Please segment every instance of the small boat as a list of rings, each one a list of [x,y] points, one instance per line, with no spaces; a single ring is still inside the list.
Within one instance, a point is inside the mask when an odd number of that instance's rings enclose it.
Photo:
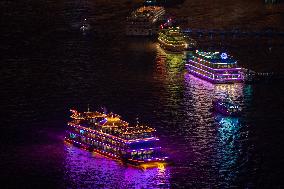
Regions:
[[[86,17],[83,22],[81,27],[80,28],[80,29],[83,33],[89,30],[90,30],[90,24],[88,23]]]
[[[213,106],[214,110],[224,115],[228,116],[232,116],[239,115],[241,111],[240,105],[234,102],[229,98],[228,97],[224,99],[217,99],[213,101]]]

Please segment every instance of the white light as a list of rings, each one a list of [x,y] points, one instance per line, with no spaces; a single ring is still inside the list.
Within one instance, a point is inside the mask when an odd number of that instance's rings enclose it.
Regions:
[[[221,56],[222,59],[227,59],[228,57],[227,53],[222,53]]]

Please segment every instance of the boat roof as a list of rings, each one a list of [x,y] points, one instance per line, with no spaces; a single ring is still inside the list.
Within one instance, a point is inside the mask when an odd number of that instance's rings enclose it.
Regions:
[[[71,119],[75,119],[69,123],[76,124],[76,120],[87,120],[95,118],[104,118],[97,121],[99,122],[94,123],[90,122],[91,126],[92,124],[100,126],[104,128],[108,127],[113,128],[119,128],[119,132],[121,135],[134,134],[153,132],[156,130],[146,125],[141,125],[129,126],[129,123],[121,119],[121,116],[117,114],[112,113],[112,112],[108,114],[97,112],[98,111],[92,112],[85,112],[81,113],[75,110],[69,110],[72,112]]]
[[[237,62],[233,57],[224,52],[218,52],[208,51],[210,52],[196,50],[196,54],[200,57],[214,64],[236,64]]]
[[[164,10],[164,8],[159,6],[143,6],[141,7],[140,7],[131,13],[131,18],[140,18],[138,17],[145,18],[149,18],[155,15],[155,13],[156,13],[161,10]]]
[[[165,29],[161,30],[161,32],[159,33],[161,36],[165,36],[168,41],[182,42],[186,42],[188,39],[187,37],[183,35],[183,32],[182,34],[180,28],[176,27],[172,27]]]
[[[120,119],[122,117],[116,114],[110,113],[111,114],[107,114],[105,118],[105,119],[100,122],[101,126],[108,127],[112,127],[127,126],[129,125],[129,123]]]
[[[72,110],[74,109],[70,110],[72,113],[72,115],[70,117],[73,119],[79,119],[94,118],[102,118],[106,116],[104,113],[96,112],[98,111],[92,112],[89,111],[81,113],[76,110]]]

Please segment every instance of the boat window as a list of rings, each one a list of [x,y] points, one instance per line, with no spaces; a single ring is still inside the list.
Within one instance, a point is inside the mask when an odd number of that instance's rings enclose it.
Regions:
[[[143,149],[147,148],[151,148],[156,146],[155,141],[147,141],[143,142],[133,143],[129,145],[130,149],[138,149],[145,148]]]
[[[70,133],[70,138],[72,139],[76,138],[76,134],[72,133]]]

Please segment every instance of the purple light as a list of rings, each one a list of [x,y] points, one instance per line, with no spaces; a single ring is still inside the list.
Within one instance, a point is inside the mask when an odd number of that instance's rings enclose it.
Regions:
[[[239,72],[238,74],[234,73],[218,73],[218,71],[224,71],[228,72],[235,71],[239,71],[243,68],[237,68],[215,69],[204,65],[198,62],[192,61],[194,60],[189,60],[189,62],[186,66],[188,69],[188,71],[197,76],[209,81],[214,82],[221,82],[219,83],[226,82],[243,81],[242,75]],[[202,69],[191,64],[190,63],[193,63],[199,65],[208,69],[216,72],[217,73],[212,73],[208,71]],[[194,69],[202,71],[210,75],[212,76],[210,77],[205,75],[194,70]],[[216,76],[230,76],[230,78],[216,78]],[[234,77],[235,76],[237,77]]]
[[[121,158],[120,154],[118,154],[119,151],[123,151],[127,153],[127,154],[133,152],[143,152],[144,151],[160,149],[162,147],[155,147],[138,149],[130,150],[128,145],[135,142],[136,143],[148,141],[158,141],[159,139],[155,137],[145,138],[140,139],[128,140],[121,138],[117,136],[113,136],[99,131],[88,128],[79,124],[74,123],[69,121],[68,125],[72,128],[69,132],[70,136],[72,132],[74,134],[75,134],[80,138],[75,138],[73,139],[65,136],[66,142],[73,143],[76,147],[76,145],[85,150],[87,150],[91,148],[95,152],[111,157]],[[156,158],[152,157],[154,158],[148,160],[146,159],[128,159],[136,163],[141,163],[151,161],[156,161],[157,163],[157,159],[160,161],[165,161],[162,159]],[[118,146],[117,142],[120,142],[124,144],[122,147]],[[82,133],[78,131],[77,133],[77,128],[81,131],[86,131]],[[100,149],[106,147],[110,150],[106,150]],[[100,136],[105,137],[103,138],[107,140],[100,139]],[[108,138],[112,140],[109,142]],[[107,120],[101,120],[103,121],[101,122],[105,121]]]
[[[136,140],[130,140],[127,142],[129,145],[130,143],[134,143],[134,142],[144,142],[145,141],[157,140],[155,137],[151,137],[151,138],[145,138],[145,139],[136,139]],[[159,139],[158,139],[159,140]]]
[[[111,139],[119,141],[119,142],[128,143],[127,141],[118,137],[110,135],[105,133],[101,133],[95,130],[90,129],[86,129],[82,126],[73,124],[68,124],[68,125],[73,127],[76,128],[82,129],[89,132],[95,133],[101,136],[101,135],[111,138]],[[139,140],[143,141],[146,141],[151,139],[155,137],[150,137],[152,138],[148,138],[143,140],[140,139],[136,140],[135,139],[134,142],[137,141],[139,142]],[[133,140],[129,140],[131,144],[131,141],[133,141]]]
[[[100,153],[104,155],[106,155],[118,158],[119,157],[115,154],[113,154],[109,152],[107,152],[103,150],[98,149],[94,149],[95,152]],[[164,157],[164,159],[157,158],[153,157],[154,158],[151,158],[143,160],[144,159],[139,160],[133,159],[128,159],[131,160],[140,162],[151,161],[156,161],[154,160],[165,161],[163,160],[169,157]],[[79,142],[75,141],[71,139],[67,139],[67,141],[72,141],[70,142],[76,143],[82,145],[83,149],[86,149],[88,146],[88,144],[83,144]],[[142,151],[148,150],[146,149],[139,149]],[[162,147],[158,147],[156,148],[160,148]],[[137,150],[133,150],[131,151],[135,151]],[[138,149],[137,151],[139,151]]]
[[[192,60],[189,60],[189,62],[192,62],[199,65],[207,68],[211,70],[218,71],[230,71],[228,70],[235,71],[239,71],[243,68],[237,67],[239,68],[225,68],[215,69],[207,66],[199,63]],[[186,65],[188,65],[187,63]]]
[[[212,82],[217,81],[218,83],[218,81],[222,82],[223,81],[232,81],[230,80],[235,81],[243,81],[242,78],[234,78],[226,79],[228,78],[222,79],[213,79],[209,77],[199,73],[192,70],[189,70],[189,72],[191,72],[197,75],[197,76],[209,81],[214,81]]]
[[[217,76],[215,75],[220,76],[233,75],[238,75],[236,76],[240,77],[240,74],[214,74],[205,70],[202,69],[189,64],[186,64],[186,66],[190,66],[202,71],[203,71],[209,74],[215,76],[213,75]],[[231,71],[229,69],[226,71]]]
[[[157,147],[153,148],[147,148],[143,149],[131,150],[129,150],[134,152],[135,151],[139,152],[137,151],[144,151],[156,149],[161,149],[161,147]]]

